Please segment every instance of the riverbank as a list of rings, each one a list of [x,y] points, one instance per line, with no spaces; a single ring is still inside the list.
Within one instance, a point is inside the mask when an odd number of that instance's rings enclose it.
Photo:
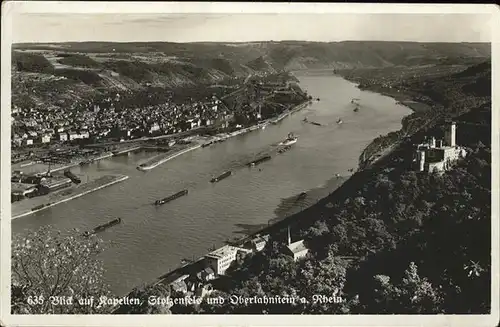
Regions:
[[[56,172],[64,170],[81,165],[91,164],[91,163],[112,157],[113,153],[109,152],[106,152],[93,156],[85,158],[72,159],[71,162],[50,164],[50,172]],[[30,160],[29,164],[24,162],[19,163],[11,165],[11,170],[14,171],[19,170],[26,174],[45,174],[49,172],[49,165],[45,163],[40,163]],[[28,168],[29,172],[25,170]]]
[[[300,224],[300,222],[307,223],[311,221],[310,217],[318,217],[325,207],[335,201],[340,201],[344,198],[347,198],[351,191],[362,183],[363,179],[368,178],[372,169],[368,169],[365,171],[356,173],[347,178],[338,181],[334,188],[329,188],[329,190],[322,194],[322,198],[316,203],[298,212],[289,214],[278,219],[272,219],[269,225],[261,225],[245,229],[245,236],[230,243],[236,246],[241,246],[250,239],[259,235],[271,234],[279,231],[289,225]],[[166,284],[174,280],[178,276],[180,277],[188,272],[195,271],[202,265],[203,261],[201,257],[192,264],[184,265],[163,275],[154,282],[159,283]],[[299,110],[308,104],[304,103],[293,109]],[[376,167],[386,161],[381,159],[377,163]],[[290,113],[287,113],[281,117],[283,118]]]
[[[210,145],[211,144],[224,141],[236,136],[245,134],[262,128],[266,126],[270,123],[276,123],[282,120],[286,117],[304,108],[309,104],[309,100],[308,100],[286,111],[276,118],[266,120],[255,125],[232,132],[233,133],[218,134],[207,140],[204,144]],[[150,159],[144,163],[140,164],[137,168],[138,170],[145,171],[153,169],[166,162],[174,158],[183,154],[202,147],[202,144],[196,144],[196,145],[180,150],[178,150],[173,153],[169,153],[161,154]]]
[[[69,189],[65,189],[43,196],[33,198],[18,202],[12,204],[11,219],[20,218],[48,208],[71,200],[123,181],[129,178],[127,175],[106,175],[95,180],[74,186]],[[33,208],[38,208],[34,210]]]

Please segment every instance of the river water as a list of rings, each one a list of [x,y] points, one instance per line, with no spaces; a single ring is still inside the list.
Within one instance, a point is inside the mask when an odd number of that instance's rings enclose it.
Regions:
[[[117,217],[122,217],[122,223],[99,234],[110,245],[101,256],[104,263],[106,280],[117,295],[124,295],[134,287],[150,281],[179,266],[182,259],[203,256],[211,246],[221,246],[225,240],[234,238],[252,227],[266,225],[278,215],[285,216],[313,203],[337,186],[332,177],[337,173],[343,176],[338,181],[349,176],[349,169],[357,167],[358,157],[365,146],[378,136],[401,128],[401,118],[411,113],[408,108],[396,104],[394,99],[358,89],[354,84],[337,76],[297,74],[301,87],[320,100],[275,125],[270,125],[265,129],[238,136],[225,142],[184,154],[147,172],[138,171],[135,167],[154,153],[138,152],[103,160],[86,167],[76,167],[72,170],[84,180],[86,175],[93,177],[111,173],[124,174],[131,177],[126,181],[28,216],[13,220],[11,225],[15,236],[45,225],[52,225],[63,231],[72,229],[87,230]],[[289,152],[275,154],[276,146],[290,131],[299,136],[299,140]],[[160,207],[152,206],[153,201],[187,188],[190,194]],[[271,154],[273,159],[253,168],[245,167],[247,162],[262,154]],[[209,183],[211,177],[232,169],[233,175],[216,184]],[[305,200],[291,202],[298,194],[313,189]],[[351,98],[359,98],[360,110],[354,113]],[[318,126],[301,122],[305,117],[324,125]],[[335,122],[340,118],[344,121],[340,126]]]

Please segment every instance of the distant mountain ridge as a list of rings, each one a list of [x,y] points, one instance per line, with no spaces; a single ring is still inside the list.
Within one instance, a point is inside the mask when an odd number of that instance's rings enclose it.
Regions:
[[[53,104],[70,99],[84,99],[107,90],[138,90],[153,87],[168,88],[202,84],[212,84],[231,80],[235,77],[245,78],[250,75],[283,70],[376,68],[403,66],[455,65],[464,68],[491,59],[491,45],[487,43],[425,43],[405,42],[353,41],[322,43],[318,42],[292,41],[270,42],[222,43],[185,43],[151,42],[118,43],[106,42],[80,42],[41,44],[14,44],[12,56],[13,80],[13,102],[21,101],[26,104]],[[31,93],[26,90],[39,88],[41,92]],[[54,90],[51,96],[41,90]]]
[[[433,63],[438,63],[443,60],[458,60],[465,57],[480,58],[491,58],[491,43],[427,43],[405,42],[363,41],[348,41],[323,43],[319,42],[289,41],[273,42],[268,42],[224,43],[192,43],[146,42],[119,43],[107,42],[77,42],[42,44],[13,44],[13,50],[43,50],[88,53],[146,53],[157,52],[168,56],[189,57],[218,58],[222,57],[235,63],[244,65],[262,57],[275,69],[285,69],[292,70],[312,68],[359,68],[382,67],[400,65],[406,66]]]

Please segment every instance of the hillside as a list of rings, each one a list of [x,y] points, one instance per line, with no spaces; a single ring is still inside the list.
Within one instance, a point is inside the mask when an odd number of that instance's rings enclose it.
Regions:
[[[489,44],[459,43],[461,44],[393,42],[338,42],[328,43],[286,41],[280,42],[226,43],[171,43],[165,42],[131,43],[90,42],[50,44],[14,44],[12,60],[13,76],[13,103],[20,105],[42,103],[58,107],[67,100],[78,101],[100,94],[106,90],[140,90],[148,87],[173,88],[200,84],[229,83],[236,77],[244,78],[249,75],[282,70],[315,69],[352,69],[387,68],[429,65],[445,65],[458,68],[489,59],[491,50]],[[26,92],[31,89],[36,92]]]
[[[484,314],[490,312],[491,254],[491,169],[491,97],[489,102],[458,116],[457,142],[468,148],[468,155],[451,170],[442,175],[415,172],[411,165],[414,146],[426,135],[439,135],[447,125],[442,121],[432,128],[421,131],[401,144],[393,153],[377,165],[355,174],[333,193],[313,206],[268,229],[272,239],[263,251],[236,262],[226,273],[226,278],[213,283],[219,290],[210,295],[227,299],[223,304],[211,304],[207,301],[200,306],[188,307],[179,306],[171,308],[173,313],[186,313],[301,314],[305,313],[342,314],[348,313],[363,314]],[[491,66],[486,63],[472,67],[464,72],[426,80],[440,92],[457,89],[462,84],[475,84],[480,77],[488,79],[491,74]],[[268,306],[257,302],[234,306],[228,298],[235,295],[247,298],[271,296],[276,294],[301,296],[311,300],[314,295],[341,296],[345,301],[338,303],[312,301]],[[303,238],[311,252],[304,260],[295,262],[288,256],[282,254],[281,248],[287,237],[287,226],[291,226],[296,239]],[[481,99],[481,94],[457,92],[448,105],[459,107],[470,95]],[[457,75],[462,78],[461,83],[456,83]]]
[[[461,60],[465,58],[487,58],[491,56],[491,45],[484,43],[426,43],[404,42],[359,41],[332,42],[328,43],[293,41],[277,42],[223,43],[187,43],[147,42],[123,43],[101,42],[64,43],[56,44],[13,44],[13,49],[57,51],[88,53],[161,53],[168,56],[217,58],[221,55],[227,59],[242,64],[256,59],[261,56],[265,56],[275,68],[281,69],[322,68],[343,68],[378,67],[398,65],[403,65],[407,66],[434,63],[450,60]]]

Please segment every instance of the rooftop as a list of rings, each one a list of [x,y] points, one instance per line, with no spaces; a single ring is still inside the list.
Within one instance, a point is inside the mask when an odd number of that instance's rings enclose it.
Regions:
[[[302,239],[299,241],[295,242],[288,245],[287,248],[293,253],[297,253],[301,252],[308,249],[307,248],[304,244]]]
[[[239,248],[230,245],[226,245],[222,247],[206,255],[206,256],[214,258],[222,258],[232,254],[236,252]]]

